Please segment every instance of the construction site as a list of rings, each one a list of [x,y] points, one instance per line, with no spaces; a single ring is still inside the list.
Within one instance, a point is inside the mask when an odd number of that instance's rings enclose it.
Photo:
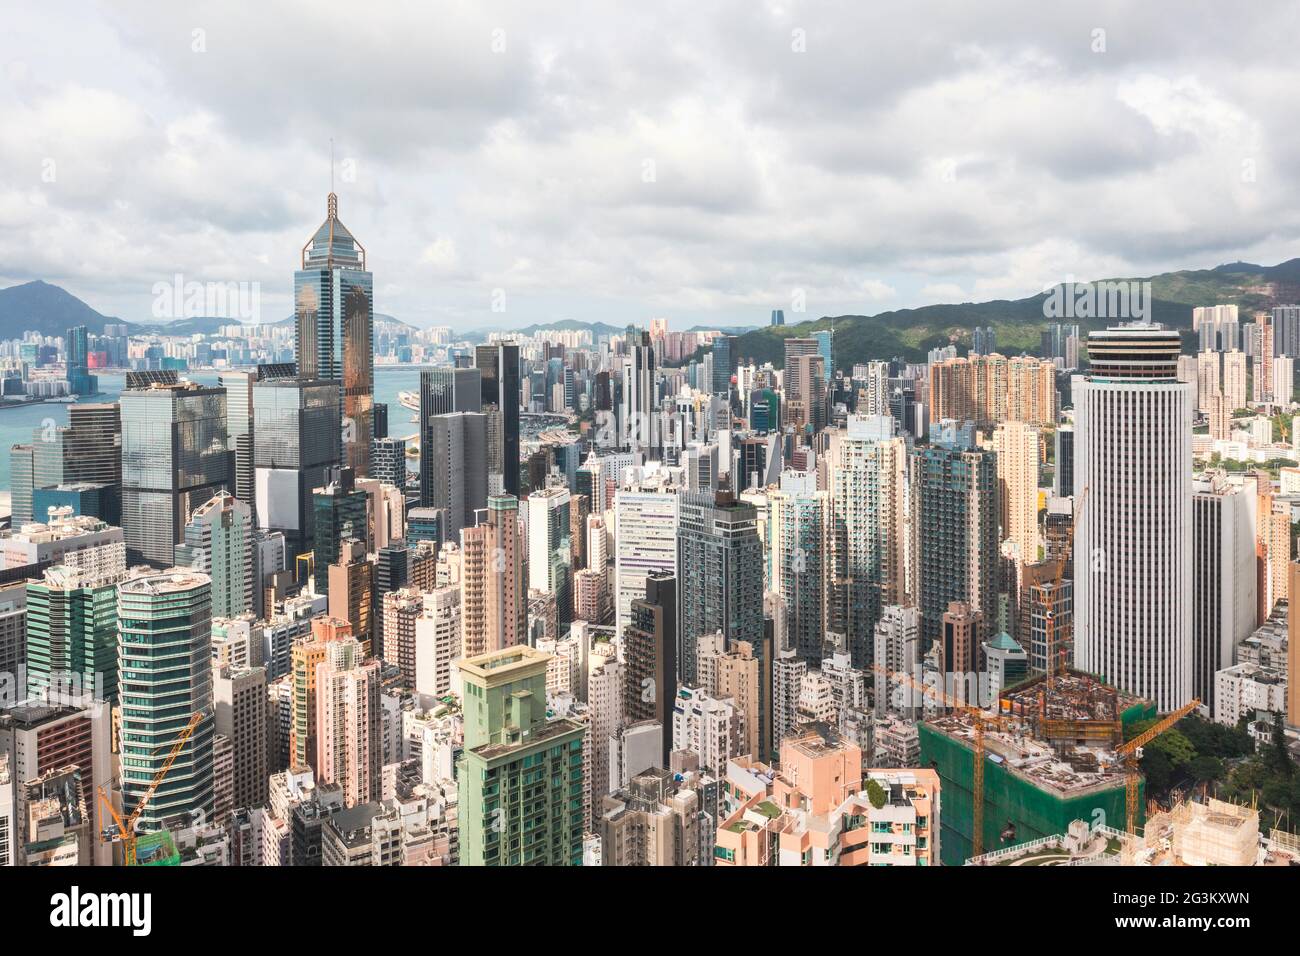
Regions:
[[[1262,838],[1257,808],[1209,798],[1197,801],[1179,801],[1167,810],[1152,810],[1141,836],[1104,826],[1091,826],[1083,820],[1074,820],[1064,833],[995,850],[967,861],[969,866],[1300,866],[1300,843],[1293,835],[1276,831]]]
[[[944,865],[962,865],[970,856],[1065,834],[1074,820],[1121,829],[1141,823],[1140,813],[1134,821],[1133,806],[1141,807],[1142,781],[1133,768],[1130,749],[1123,741],[1125,728],[1135,721],[1155,717],[1154,705],[1125,695],[1087,675],[1069,673],[1019,686],[1001,696],[996,715],[960,709],[919,725],[921,766],[934,767],[941,777],[945,806],[941,844]],[[975,799],[976,779],[982,777],[981,800]],[[977,769],[975,754],[982,749],[985,758]],[[974,832],[977,819],[982,825],[978,840]]]

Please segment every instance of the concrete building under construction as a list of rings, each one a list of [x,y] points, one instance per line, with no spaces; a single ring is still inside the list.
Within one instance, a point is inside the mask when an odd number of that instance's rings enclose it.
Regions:
[[[1156,716],[1153,704],[1124,695],[1086,675],[1070,674],[1024,684],[1000,698],[998,723],[986,723],[983,812],[983,844],[985,852],[1064,833],[1073,820],[1121,828],[1126,821],[1125,773],[1115,752],[1129,723]],[[945,803],[941,841],[943,865],[963,865],[973,849],[975,724],[972,715],[957,711],[919,724],[921,767],[934,767],[941,779]]]

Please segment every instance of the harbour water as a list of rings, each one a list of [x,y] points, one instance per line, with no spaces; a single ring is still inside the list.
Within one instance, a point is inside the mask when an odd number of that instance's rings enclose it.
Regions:
[[[0,409],[0,490],[6,497],[10,489],[11,445],[32,442],[34,429],[57,425],[66,425],[68,420],[67,403],[48,402]],[[395,437],[406,437],[415,431],[411,412],[399,406],[398,395],[403,390],[418,390],[421,367],[412,365],[392,366],[375,367],[375,401],[389,405],[389,431]],[[125,375],[97,372],[101,394],[78,400],[86,402],[111,402],[117,399],[124,386]],[[215,385],[220,374],[216,371],[182,372],[183,377],[200,384]]]

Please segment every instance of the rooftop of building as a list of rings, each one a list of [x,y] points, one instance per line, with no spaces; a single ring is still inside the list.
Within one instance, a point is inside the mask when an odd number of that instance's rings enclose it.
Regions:
[[[1069,746],[1058,749],[1029,735],[1028,729],[1001,728],[985,724],[984,743],[987,758],[1003,766],[1008,773],[1038,788],[1060,796],[1073,796],[1123,785],[1124,773],[1114,749],[1104,746]],[[974,750],[975,718],[963,711],[924,722],[928,726]]]
[[[147,574],[127,580],[119,585],[119,593],[137,595],[159,595],[181,593],[211,584],[211,579],[208,575],[187,569],[175,568],[165,572]]]
[[[485,744],[476,748],[467,750],[487,761],[523,749],[531,748],[574,732],[581,733],[586,729],[583,724],[566,717],[561,717],[548,720],[515,742],[494,744]]]

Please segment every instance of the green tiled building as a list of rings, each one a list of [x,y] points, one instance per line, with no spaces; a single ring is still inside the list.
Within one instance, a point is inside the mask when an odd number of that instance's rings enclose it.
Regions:
[[[546,707],[546,672],[549,655],[521,645],[461,660],[465,746],[458,768],[459,790],[460,864],[465,865],[581,865],[583,849],[583,736],[587,728],[569,719],[548,719]]]

